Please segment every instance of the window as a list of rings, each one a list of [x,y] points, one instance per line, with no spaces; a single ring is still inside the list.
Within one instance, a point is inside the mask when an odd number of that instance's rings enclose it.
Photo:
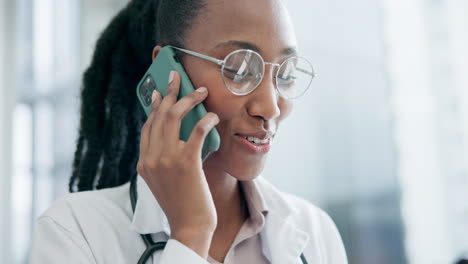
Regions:
[[[30,239],[34,221],[56,198],[64,195],[67,191],[67,183],[70,173],[77,128],[79,79],[81,74],[80,69],[80,31],[79,18],[80,2],[76,0],[16,0],[17,45],[16,56],[18,62],[17,75],[17,102],[13,115],[13,164],[12,191],[13,211],[12,232],[15,263],[26,263]]]

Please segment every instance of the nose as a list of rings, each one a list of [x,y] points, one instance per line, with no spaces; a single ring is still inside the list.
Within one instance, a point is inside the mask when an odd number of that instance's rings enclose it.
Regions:
[[[276,90],[276,86],[275,82],[272,77],[273,75],[272,73],[273,67],[266,67],[265,72],[264,78],[256,89],[249,95],[248,112],[251,116],[258,117],[266,121],[278,118],[281,112],[278,102],[280,99],[278,94]]]

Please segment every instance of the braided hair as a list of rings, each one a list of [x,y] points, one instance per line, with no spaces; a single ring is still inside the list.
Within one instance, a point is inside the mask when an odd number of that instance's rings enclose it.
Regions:
[[[81,111],[79,133],[73,164],[72,174],[69,183],[69,192],[107,188],[121,185],[129,181],[132,177],[136,177],[136,166],[138,159],[139,149],[140,131],[146,119],[144,112],[139,104],[135,90],[138,83],[152,62],[151,56],[154,45],[173,45],[183,47],[185,35],[198,13],[204,6],[203,0],[132,0],[127,6],[116,15],[98,39],[91,64],[84,74],[81,92]]]

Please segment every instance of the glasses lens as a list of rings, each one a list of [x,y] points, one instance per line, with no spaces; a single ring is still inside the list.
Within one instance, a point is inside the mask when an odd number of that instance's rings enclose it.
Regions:
[[[227,88],[233,93],[239,95],[244,95],[253,91],[256,87],[261,82],[264,70],[264,64],[262,58],[255,52],[247,50],[238,50],[227,56],[222,71],[224,81]]]
[[[276,80],[278,89],[280,95],[286,98],[292,99],[297,98],[301,96],[306,92],[310,85],[315,75],[314,69],[311,64],[307,59],[300,57],[291,57],[282,63],[278,71]]]

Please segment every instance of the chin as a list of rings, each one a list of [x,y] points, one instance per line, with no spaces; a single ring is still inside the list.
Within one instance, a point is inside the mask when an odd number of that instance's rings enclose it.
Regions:
[[[245,181],[252,180],[256,178],[260,175],[261,171],[253,173],[230,173],[233,177],[240,181]]]
[[[258,160],[249,160],[249,162],[242,162],[242,159],[233,159],[233,156],[227,157],[222,157],[218,155],[213,154],[213,157],[210,157],[212,164],[216,164],[215,166],[227,173],[233,177],[241,181],[253,180],[259,176],[263,170],[265,165],[266,157],[262,159]]]

